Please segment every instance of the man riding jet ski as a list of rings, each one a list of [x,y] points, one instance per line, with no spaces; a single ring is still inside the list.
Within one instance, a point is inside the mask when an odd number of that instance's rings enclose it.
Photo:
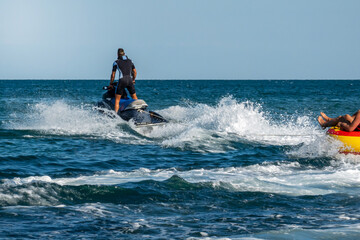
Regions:
[[[138,99],[134,99],[127,97],[126,91],[124,91],[121,97],[119,105],[119,110],[117,114],[126,121],[133,120],[136,126],[148,126],[159,125],[169,122],[158,114],[154,112],[146,110],[148,106],[144,100]],[[102,101],[98,102],[98,107],[103,108],[110,110],[115,110],[115,88],[104,87],[103,89],[108,90],[102,97]]]
[[[137,99],[135,88],[135,80],[137,73],[134,65],[132,61],[125,54],[124,50],[121,48],[119,48],[117,53],[118,57],[116,61],[114,61],[112,71],[110,82],[109,86],[105,88],[109,91],[103,95],[103,100],[97,104],[98,106],[113,110],[122,118],[127,121],[133,119],[136,125],[151,125],[163,123],[167,122],[163,117],[156,113],[149,111],[145,111],[148,105],[142,100]],[[114,82],[116,71],[120,72],[119,73],[119,81],[116,85]],[[125,88],[129,91],[131,98],[127,98]]]
[[[116,87],[115,94],[115,112],[118,113],[119,108],[119,104],[121,97],[124,93],[126,88],[128,90],[130,94],[132,99],[137,99],[137,97],[135,89],[135,81],[137,74],[136,68],[131,59],[128,58],[125,54],[124,50],[120,47],[117,52],[118,58],[114,61],[112,71],[109,88],[113,87],[113,83],[115,78],[116,71],[120,72],[119,73],[119,81]]]

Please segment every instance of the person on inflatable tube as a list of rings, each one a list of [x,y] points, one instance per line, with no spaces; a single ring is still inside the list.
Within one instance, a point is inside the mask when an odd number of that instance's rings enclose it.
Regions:
[[[360,131],[360,125],[359,127],[360,121],[360,110],[357,111],[357,112],[352,115],[347,114],[336,118],[332,118],[328,117],[325,113],[321,112],[317,119],[321,127],[324,129],[328,127],[335,127],[335,126],[340,128],[340,130],[349,132],[356,131]]]

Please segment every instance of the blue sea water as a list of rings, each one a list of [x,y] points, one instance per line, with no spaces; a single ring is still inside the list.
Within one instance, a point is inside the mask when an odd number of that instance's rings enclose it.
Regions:
[[[318,126],[316,119],[320,111],[336,116],[358,110],[360,81],[209,81],[205,80],[169,81],[141,80],[136,83],[137,95],[148,103],[150,110],[154,110],[171,121],[167,125],[150,128],[138,128],[131,122],[126,122],[119,118],[113,119],[99,113],[96,104],[103,92],[102,88],[109,81],[29,80],[3,81],[0,87],[0,238],[29,239],[355,239],[360,237],[360,156],[338,154],[339,143],[333,140]]]

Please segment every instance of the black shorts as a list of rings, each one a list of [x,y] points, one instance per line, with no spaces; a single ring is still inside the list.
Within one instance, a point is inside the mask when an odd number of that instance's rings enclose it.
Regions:
[[[131,76],[124,76],[124,77],[120,79],[116,90],[116,94],[121,95],[122,95],[126,87],[131,95],[136,93],[132,78]]]

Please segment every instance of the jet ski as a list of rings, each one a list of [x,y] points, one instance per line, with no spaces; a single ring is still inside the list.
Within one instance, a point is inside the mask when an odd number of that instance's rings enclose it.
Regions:
[[[128,97],[125,90],[120,101],[118,114],[123,120],[128,121],[132,120],[137,127],[145,126],[149,126],[160,125],[167,123],[168,121],[159,114],[154,112],[147,109],[148,105],[144,100],[138,99],[133,99]],[[100,112],[104,112],[102,109],[114,110],[115,102],[115,88],[110,89],[107,87],[103,87],[104,90],[108,90],[102,95],[102,100],[98,102],[97,106],[98,105]]]

